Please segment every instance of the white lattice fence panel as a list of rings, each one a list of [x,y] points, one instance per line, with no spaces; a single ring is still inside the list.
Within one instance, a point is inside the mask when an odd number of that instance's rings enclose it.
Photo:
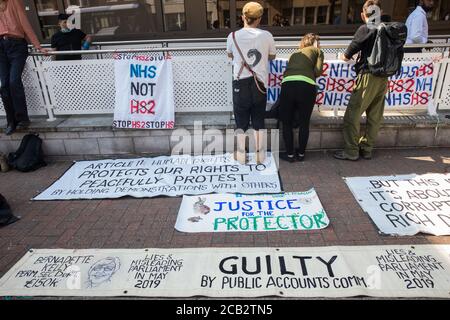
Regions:
[[[173,60],[173,70],[175,106],[177,112],[193,112],[232,111],[232,76],[231,65],[224,50],[210,50],[201,52],[195,51],[172,52]]]
[[[114,113],[115,97],[114,68],[114,60],[85,60],[83,61],[60,61],[44,62],[43,65],[55,115],[62,114],[95,114]]]
[[[438,106],[439,110],[450,110],[450,59],[446,59],[442,61],[443,65],[440,71],[445,74],[441,77],[441,78],[443,82],[442,85],[440,92],[437,92],[438,101]]]
[[[25,92],[28,111],[29,115],[47,115],[43,99],[41,86],[35,66],[34,67],[33,57],[28,57],[26,65],[24,70],[22,74],[22,80],[24,87]],[[5,115],[3,103],[0,98],[0,115]]]

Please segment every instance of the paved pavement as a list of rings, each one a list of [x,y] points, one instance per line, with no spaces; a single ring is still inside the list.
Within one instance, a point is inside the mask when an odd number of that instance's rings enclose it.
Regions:
[[[30,173],[22,173],[14,171],[0,174],[0,191],[8,200],[16,215],[20,215],[22,219],[14,224],[0,229],[0,277],[31,248],[136,248],[149,247],[172,248],[204,247],[300,247],[346,245],[433,244],[450,244],[450,236],[439,237],[422,234],[416,236],[398,237],[380,235],[377,228],[362,210],[341,177],[402,174],[446,173],[450,171],[450,148],[432,149],[396,150],[378,150],[371,161],[363,160],[352,162],[334,160],[331,153],[317,152],[309,153],[305,162],[291,164],[281,161],[280,173],[285,191],[303,191],[315,187],[331,222],[327,229],[319,231],[298,231],[255,233],[244,233],[186,234],[176,231],[174,227],[181,198],[164,198],[142,199],[127,198],[108,200],[46,201],[33,202],[29,200],[47,187],[59,177],[71,166],[71,162],[53,162],[46,167]]]

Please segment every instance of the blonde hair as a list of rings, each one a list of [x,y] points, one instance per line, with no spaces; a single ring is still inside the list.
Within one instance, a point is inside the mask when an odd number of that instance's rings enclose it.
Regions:
[[[319,35],[312,33],[308,33],[310,34],[306,34],[302,39],[299,46],[301,50],[302,49],[308,47],[313,46],[315,42],[320,40],[320,39]]]

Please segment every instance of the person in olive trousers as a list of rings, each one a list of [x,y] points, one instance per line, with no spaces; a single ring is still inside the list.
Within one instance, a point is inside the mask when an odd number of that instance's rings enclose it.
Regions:
[[[377,28],[369,21],[378,21],[372,15],[381,13],[380,1],[374,0],[369,0],[365,2],[361,16],[365,24],[358,29],[353,40],[344,54],[341,58],[345,61],[351,60],[354,55],[359,53],[359,58],[355,66],[358,76],[344,116],[344,126],[343,130],[344,142],[344,150],[337,151],[334,155],[335,158],[342,160],[350,160],[355,161],[362,157],[367,160],[372,159],[372,153],[377,135],[383,120],[383,116],[385,103],[385,97],[388,85],[388,78],[375,76],[369,73],[368,64],[368,59],[374,46],[377,33]],[[365,111],[367,119],[365,136],[360,137],[360,118]]]

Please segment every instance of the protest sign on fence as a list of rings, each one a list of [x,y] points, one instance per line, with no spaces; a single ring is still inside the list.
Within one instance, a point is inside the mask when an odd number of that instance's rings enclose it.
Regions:
[[[368,213],[382,233],[396,235],[414,235],[420,232],[438,235],[450,235],[450,174],[430,174],[420,175],[413,174],[397,176],[380,176],[345,178],[346,183],[363,210]]]
[[[433,75],[434,71],[433,62],[425,62],[404,62],[401,70],[399,74],[394,76],[389,79],[388,91],[386,95],[386,107],[400,107],[404,108],[421,107],[427,107],[432,97],[433,91]],[[317,105],[331,107],[345,107],[348,103],[356,81],[355,65],[338,60],[330,60],[324,62],[324,71],[322,76],[317,79],[318,91],[316,102]],[[273,104],[278,98],[281,91],[281,83],[283,79],[283,74],[286,69],[288,61],[287,59],[277,59],[270,62],[270,66],[267,96],[269,104]]]
[[[151,158],[105,160],[76,162],[63,176],[42,193],[34,198],[34,200],[102,199],[107,198],[117,198],[125,196],[142,197],[193,195],[215,193],[248,193],[252,194],[265,193],[278,193],[282,191],[277,167],[272,154],[268,153],[268,156],[263,164],[249,163],[245,165],[241,165],[233,159],[232,154],[209,156],[195,156],[185,155],[163,156]]]
[[[267,195],[218,194],[199,196],[184,196],[179,211],[175,227],[178,231],[195,233],[196,232],[249,232],[272,231],[303,230],[314,230],[326,228],[330,223],[315,190],[312,189],[306,192],[301,192]]]
[[[170,56],[159,57],[145,56],[133,56],[129,59],[125,59],[123,55],[115,55],[115,93],[116,91],[113,128],[144,129],[174,129],[174,102],[173,85],[172,62]]]
[[[31,250],[0,279],[0,296],[105,296],[187,297],[196,296],[223,297],[255,297],[270,296],[293,297],[346,297],[361,296],[384,297],[450,297],[450,245],[397,245],[390,246],[313,247],[307,248],[209,248],[175,249],[45,249]]]

